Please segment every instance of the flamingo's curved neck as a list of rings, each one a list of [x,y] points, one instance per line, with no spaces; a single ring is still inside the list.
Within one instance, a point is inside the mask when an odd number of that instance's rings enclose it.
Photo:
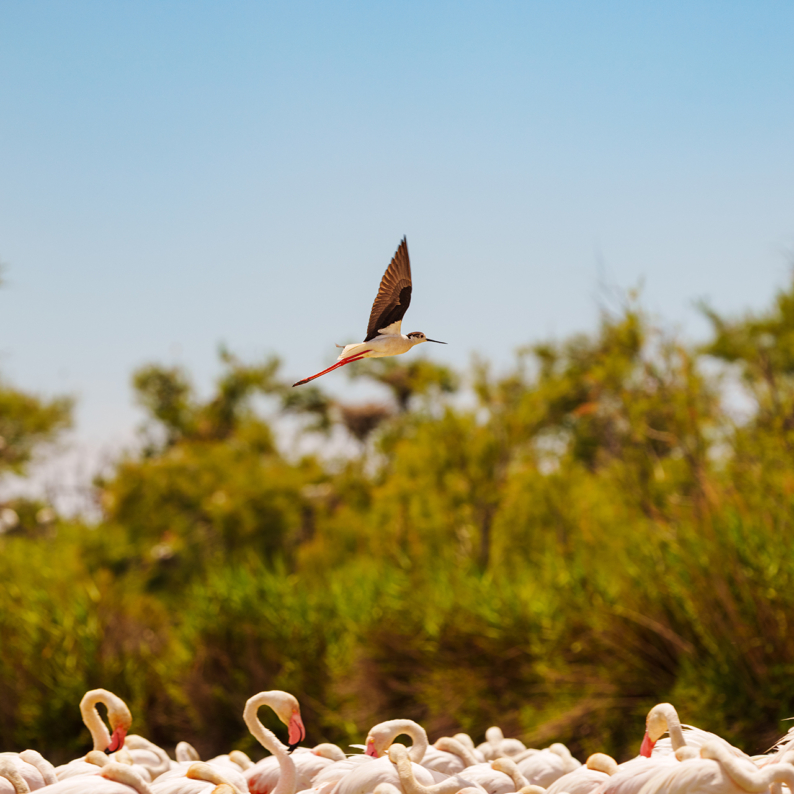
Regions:
[[[794,769],[788,763],[772,764],[761,770],[754,768],[752,764],[744,763],[733,755],[728,748],[713,740],[702,747],[700,753],[701,757],[711,759],[719,763],[737,787],[749,792],[761,792],[771,788],[777,788],[777,784],[786,784],[790,789],[794,784]]]
[[[244,711],[244,720],[250,732],[260,743],[263,747],[271,752],[277,759],[280,770],[279,780],[271,794],[295,794],[297,779],[294,762],[290,756],[286,747],[271,731],[264,727],[257,715],[258,709],[264,705],[275,708],[267,693],[261,693],[247,701]]]
[[[11,760],[7,758],[0,758],[0,778],[4,778],[8,780],[14,788],[15,794],[30,794],[30,789],[27,783],[21,775],[18,770],[15,763]]]
[[[502,772],[510,777],[517,791],[529,785],[527,778],[519,771],[518,767],[514,761],[507,757],[501,757],[491,762],[491,766],[494,770]]]
[[[388,752],[388,759],[395,764],[402,788],[405,794],[454,794],[461,789],[461,780],[456,776],[447,778],[431,786],[426,786],[419,784],[415,777],[409,754],[402,745],[392,745]]]
[[[436,741],[434,746],[438,749],[451,753],[459,757],[464,763],[466,767],[474,765],[478,762],[471,751],[462,742],[454,738],[446,737],[442,737]]]
[[[100,702],[109,707],[106,695],[110,694],[104,690],[99,689],[88,692],[80,701],[80,709],[83,721],[91,734],[94,750],[103,751],[110,745],[111,738],[108,729],[100,717],[96,707]]]
[[[423,727],[414,721],[406,719],[395,719],[383,724],[388,725],[391,735],[391,742],[399,735],[406,735],[410,737],[412,741],[412,745],[408,752],[408,756],[413,763],[420,763],[424,757],[429,745],[427,734]]]
[[[50,785],[58,782],[53,765],[36,751],[28,749],[21,752],[20,757],[22,760],[36,767],[43,777],[45,785]]]
[[[672,747],[674,751],[687,745],[678,714],[672,704],[662,704],[660,709],[667,723],[667,730],[670,736]]]
[[[474,742],[469,734],[460,732],[451,737],[457,741],[458,741],[471,751],[475,750],[475,746]]]
[[[101,768],[100,776],[106,779],[125,784],[135,789],[140,794],[154,794],[148,783],[134,770],[130,766],[111,761]]]
[[[214,767],[210,764],[203,762],[194,762],[188,769],[186,775],[187,779],[200,780],[212,783],[218,786],[229,786],[229,791],[233,794],[242,794],[242,792]]]

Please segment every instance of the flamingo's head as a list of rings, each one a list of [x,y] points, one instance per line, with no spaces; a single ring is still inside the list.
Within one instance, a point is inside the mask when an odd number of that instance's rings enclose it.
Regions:
[[[296,698],[289,693],[279,690],[260,692],[247,700],[243,714],[246,724],[252,732],[256,732],[256,726],[262,727],[257,716],[257,711],[261,706],[268,705],[288,728],[288,736],[289,752],[292,752],[305,737],[306,733],[300,714],[300,707]]]
[[[365,754],[371,757],[376,758],[380,757],[383,751],[383,747],[379,749],[376,745],[376,738],[369,734],[366,741],[366,747]]]
[[[403,733],[403,723],[408,722],[401,720],[391,720],[379,724],[370,729],[366,741],[366,745],[365,754],[374,758],[379,758],[387,755],[390,747],[392,746],[397,735]]]
[[[114,704],[110,705],[108,709],[108,719],[111,730],[110,743],[104,752],[108,754],[118,751],[124,746],[126,736],[131,726],[132,719],[129,711],[123,701],[119,701],[121,708]]]
[[[659,704],[651,709],[648,714],[646,720],[646,732],[641,747],[640,754],[646,757],[650,757],[652,753],[654,745],[668,730],[668,724],[667,713],[670,707],[669,704]]]
[[[369,732],[366,741],[366,745],[365,754],[374,758],[379,758],[386,755],[396,736],[401,731],[395,730],[394,723],[400,721],[388,721],[374,726]]]
[[[293,751],[305,738],[306,732],[303,724],[297,699],[289,693],[281,691],[275,691],[271,693],[271,705],[279,718],[288,728],[288,736],[289,752]]]

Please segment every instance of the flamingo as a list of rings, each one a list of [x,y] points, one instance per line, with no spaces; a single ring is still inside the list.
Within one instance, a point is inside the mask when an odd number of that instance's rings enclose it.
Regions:
[[[171,769],[171,760],[163,749],[142,736],[132,734],[126,737],[124,745],[129,752],[134,764],[145,767],[153,780]]]
[[[486,741],[475,748],[483,754],[484,760],[489,761],[504,756],[514,756],[526,750],[525,745],[517,739],[505,738],[502,730],[497,726],[492,726],[486,730]]]
[[[349,756],[342,760],[335,762],[328,766],[315,776],[312,785],[312,791],[318,794],[329,791],[341,780],[361,765],[373,762],[373,758],[364,754],[358,754]]]
[[[231,753],[219,755],[212,758],[206,762],[215,765],[223,765],[228,766],[237,771],[244,771],[250,768],[254,765],[249,756],[243,752],[238,750],[233,750]],[[193,763],[201,760],[199,753],[191,744],[185,741],[180,741],[175,748],[175,761],[171,761],[171,768],[188,768]]]
[[[173,770],[160,776],[152,786],[152,794],[209,794],[218,786],[224,785],[228,786],[233,794],[247,794],[248,790],[246,783],[240,772],[203,762],[194,762],[185,770]]]
[[[491,761],[491,768],[509,776],[513,782],[516,792],[530,785],[528,780],[522,775],[514,761],[509,756],[504,756]]]
[[[724,744],[733,755],[746,760],[750,760],[748,756],[717,735],[686,725],[682,725],[675,707],[669,703],[661,703],[653,707],[648,713],[646,720],[646,730],[639,754],[648,758],[654,753],[670,755],[680,748],[688,745],[699,748],[710,742],[716,742]],[[659,739],[669,731],[669,742],[656,746]]]
[[[147,783],[151,783],[151,775],[145,767],[135,764],[129,752],[125,746],[110,756],[98,750],[91,750],[81,759],[76,759],[61,767],[56,768],[57,776],[59,781],[77,777],[99,775],[102,768],[110,762],[133,767],[135,772]]]
[[[324,743],[312,748],[297,748],[292,755],[292,759],[295,766],[297,779],[295,787],[299,790],[304,790],[314,785],[315,778],[325,769],[333,765],[336,761],[345,760],[346,756],[336,745]],[[273,790],[278,780],[280,772],[278,761],[273,755],[264,759],[256,764],[256,783],[249,777],[249,788],[253,791],[265,793]]]
[[[254,762],[243,752],[238,750],[234,750],[227,754],[222,754],[209,759],[208,763],[216,765],[222,765],[229,766],[235,770],[244,772],[254,766]]]
[[[395,767],[385,754],[397,736],[404,734],[412,738],[412,745],[407,752],[417,782],[422,785],[432,786],[437,780],[446,777],[419,766],[428,747],[427,735],[424,729],[413,720],[395,719],[380,723],[372,728],[367,736],[365,755],[372,759],[368,762],[357,762],[350,771],[341,778],[331,790],[332,794],[370,794],[379,783],[388,783],[400,787],[400,779]],[[315,784],[321,783],[322,774],[316,778]]]
[[[12,765],[32,792],[58,781],[53,766],[37,752],[33,750],[26,750],[21,753],[0,753],[0,759]],[[6,787],[4,782],[1,787]]]
[[[784,762],[770,765],[760,770],[750,761],[737,757],[723,741],[711,741],[700,747],[700,757],[676,765],[672,765],[657,774],[641,788],[641,794],[747,794],[751,792],[781,791],[781,785],[785,784],[790,791],[794,791],[794,752],[787,756]]]
[[[16,794],[30,794],[31,789],[27,781],[21,773],[15,759],[6,756],[0,758],[0,791],[3,794],[10,791]]]
[[[590,794],[617,772],[619,766],[612,757],[602,753],[596,753],[587,758],[585,765],[560,777],[548,787],[547,794]]]
[[[297,778],[295,765],[289,751],[305,738],[305,730],[300,714],[300,708],[297,700],[291,694],[278,690],[273,690],[259,693],[250,698],[246,703],[243,714],[245,722],[249,730],[262,746],[276,757],[279,768],[279,778],[271,794],[295,794]],[[266,729],[257,716],[259,707],[268,705],[288,728],[289,749],[270,731]],[[255,764],[244,772],[251,793],[257,792],[257,780],[259,764]]]
[[[472,752],[477,762],[481,762],[486,760],[483,754],[477,749],[473,740],[469,734],[461,732],[462,733],[455,734],[452,738],[461,743],[461,744]]]
[[[479,763],[473,752],[473,742],[471,749],[456,739],[449,737],[441,737],[427,749],[421,763],[423,767],[448,775],[455,774],[470,766]]]
[[[412,720],[404,719],[393,719],[378,724],[370,730],[366,740],[365,754],[374,758],[382,758],[398,735],[407,735],[413,741],[409,751],[409,757],[412,762],[418,764],[422,761],[429,745],[426,732],[422,726]]]
[[[229,784],[235,789],[247,794],[248,790],[247,784],[241,769],[231,764],[216,764],[209,762],[192,762],[188,764],[182,764],[159,776],[152,787],[155,794],[185,794],[192,791],[209,790],[205,783],[213,783],[217,785]],[[220,780],[215,781],[208,770],[212,771]]]
[[[50,794],[153,794],[151,786],[131,765],[110,761],[100,768],[98,774],[82,775],[74,775],[38,790]]]
[[[504,772],[493,767],[490,762],[484,762],[467,767],[462,773],[470,784],[485,790],[489,794],[509,794],[516,791],[521,786],[516,786],[512,778]]]
[[[581,764],[577,759],[573,758],[567,747],[561,743],[554,743],[549,747],[531,754],[517,761],[519,770],[528,780],[532,784],[548,787],[560,777],[579,768]]]
[[[114,752],[124,746],[125,738],[132,721],[131,714],[125,702],[113,693],[103,689],[95,689],[87,692],[80,701],[80,709],[84,723],[90,731],[94,746],[94,750]],[[97,710],[97,703],[103,703],[107,709],[108,715],[108,720],[112,734],[108,731]]]
[[[80,709],[83,720],[91,735],[94,751],[115,753],[123,748],[126,735],[132,722],[131,714],[125,702],[113,693],[103,689],[95,689],[87,692],[80,701]],[[98,766],[85,761],[85,756],[54,768],[59,781],[76,775],[99,774]],[[111,732],[108,731],[97,710],[98,702],[106,705]]]
[[[416,779],[413,769],[413,764],[405,747],[399,744],[392,744],[388,750],[388,757],[391,763],[395,765],[400,782],[401,789],[404,794],[455,794],[463,788],[470,787],[470,781],[463,780],[460,776],[447,777],[431,786],[422,785]],[[394,788],[392,784],[382,782],[379,786],[390,786]],[[475,787],[474,790],[482,794],[482,790]]]
[[[699,750],[692,747],[687,746],[677,749],[673,755],[654,755],[649,758],[642,756],[638,756],[618,766],[617,770],[597,788],[595,794],[638,794],[645,784],[664,771],[677,765],[682,761],[689,760],[694,757],[699,757]]]

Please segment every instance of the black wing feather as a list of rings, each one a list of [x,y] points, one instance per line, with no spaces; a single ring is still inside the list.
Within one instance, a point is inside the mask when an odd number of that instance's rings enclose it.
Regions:
[[[379,330],[385,328],[395,322],[402,320],[410,304],[412,288],[410,264],[406,238],[403,238],[381,281],[378,293],[373,304],[369,320],[365,342],[377,337]]]

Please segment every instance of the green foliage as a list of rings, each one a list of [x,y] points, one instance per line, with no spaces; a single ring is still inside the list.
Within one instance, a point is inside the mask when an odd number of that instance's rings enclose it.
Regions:
[[[77,701],[87,687],[103,685],[130,699],[138,730],[167,745],[186,738],[208,754],[236,747],[257,752],[240,719],[244,699],[259,689],[283,687],[300,697],[310,741],[359,739],[376,720],[399,716],[418,718],[435,735],[461,729],[480,733],[493,722],[537,745],[566,740],[580,755],[603,749],[625,758],[637,752],[648,707],[666,699],[678,704],[683,720],[719,732],[753,752],[764,751],[784,730],[793,709],[794,644],[788,623],[794,613],[794,436],[794,358],[787,351],[794,315],[794,286],[765,313],[733,321],[710,312],[715,338],[702,350],[661,331],[631,302],[618,315],[604,315],[595,333],[521,349],[511,371],[496,375],[480,360],[465,376],[420,358],[364,361],[353,374],[383,386],[384,400],[363,406],[338,405],[318,388],[293,389],[279,379],[276,359],[248,366],[224,351],[214,395],[202,402],[183,371],[151,365],[135,374],[135,389],[150,418],[144,453],[120,459],[98,486],[105,517],[94,529],[63,521],[41,527],[29,517],[0,540],[0,746],[12,749],[30,744],[68,755],[86,740],[77,730]],[[351,443],[343,460],[279,449],[270,425],[255,408],[257,395],[269,404],[271,417],[294,416],[320,453],[325,433],[346,433]],[[721,401],[726,379],[738,369],[757,410],[739,424]],[[463,382],[469,390],[467,400],[450,398]],[[729,365],[716,372],[714,357]]]
[[[0,382],[0,474],[5,470],[20,474],[24,472],[26,466],[30,461],[36,447],[53,440],[62,431],[71,425],[72,399],[64,397],[47,400],[17,390],[6,384]]]
[[[405,361],[394,358],[365,359],[355,370],[348,370],[349,377],[354,378],[366,377],[384,385],[389,389],[398,409],[402,412],[408,411],[413,397],[436,398],[440,395],[454,393],[459,387],[459,378],[450,368],[435,364],[423,358],[415,358]]]
[[[256,393],[271,394],[283,387],[274,379],[280,363],[274,356],[262,364],[247,366],[222,347],[220,357],[226,369],[216,382],[216,395],[204,404],[198,401],[186,373],[179,368],[166,368],[155,365],[145,366],[133,375],[133,384],[139,404],[149,412],[154,424],[164,432],[164,446],[169,447],[180,441],[223,441],[235,434],[244,425],[261,425],[251,410],[251,399]],[[155,455],[159,447],[150,445],[146,451]]]

